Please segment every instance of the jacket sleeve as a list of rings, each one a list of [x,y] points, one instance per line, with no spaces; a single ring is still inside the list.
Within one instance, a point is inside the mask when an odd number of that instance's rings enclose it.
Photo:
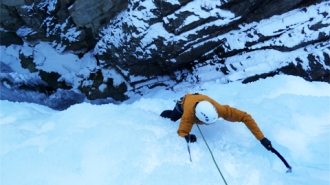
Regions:
[[[194,122],[189,119],[186,115],[183,115],[180,121],[179,127],[177,132],[179,136],[184,137],[189,134],[193,126]]]
[[[264,136],[254,119],[247,113],[243,111],[231,107],[227,105],[221,106],[223,105],[218,105],[217,108],[219,112],[220,116],[221,117],[228,121],[235,122],[243,122],[256,138],[256,139],[260,140],[264,138]]]

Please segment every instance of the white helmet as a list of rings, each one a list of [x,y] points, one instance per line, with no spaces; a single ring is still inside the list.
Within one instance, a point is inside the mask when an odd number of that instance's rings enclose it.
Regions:
[[[214,106],[209,102],[207,101],[200,101],[195,108],[195,114],[197,118],[201,121],[205,123],[214,123],[218,118],[218,113]]]

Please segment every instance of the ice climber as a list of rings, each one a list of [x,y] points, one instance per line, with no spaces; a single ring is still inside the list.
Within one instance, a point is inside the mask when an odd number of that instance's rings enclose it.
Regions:
[[[165,118],[169,118],[173,121],[177,121],[181,118],[178,130],[178,135],[185,138],[187,142],[196,142],[197,138],[194,134],[189,134],[194,124],[211,124],[217,121],[218,118],[222,118],[228,121],[235,122],[243,122],[252,133],[261,143],[269,151],[272,147],[271,142],[265,137],[252,117],[247,113],[243,111],[231,107],[227,105],[222,105],[216,102],[216,101],[205,95],[199,94],[187,94],[179,100],[176,104],[173,110],[164,110],[160,115]]]

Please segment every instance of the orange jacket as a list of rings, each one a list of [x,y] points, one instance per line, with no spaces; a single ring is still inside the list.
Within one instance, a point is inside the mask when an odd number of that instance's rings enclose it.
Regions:
[[[195,109],[196,103],[205,100],[209,101],[216,108],[218,113],[218,117],[221,118],[220,117],[228,121],[235,122],[243,122],[257,139],[260,140],[264,138],[263,134],[254,120],[250,115],[245,112],[242,111],[235,108],[233,108],[227,105],[221,105],[214,100],[207,96],[199,94],[198,95],[192,94],[186,94],[182,105],[184,113],[183,114],[181,118],[180,124],[177,132],[179,136],[184,137],[188,134],[189,134],[192,128],[194,123],[200,124],[204,124],[203,123],[199,121],[195,115]]]

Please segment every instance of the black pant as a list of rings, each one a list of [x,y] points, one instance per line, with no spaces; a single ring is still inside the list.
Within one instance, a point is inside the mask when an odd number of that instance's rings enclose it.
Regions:
[[[183,111],[181,107],[181,104],[176,103],[176,105],[173,110],[164,110],[160,115],[160,116],[165,118],[169,118],[173,121],[175,122],[176,121],[180,119],[183,113]]]

